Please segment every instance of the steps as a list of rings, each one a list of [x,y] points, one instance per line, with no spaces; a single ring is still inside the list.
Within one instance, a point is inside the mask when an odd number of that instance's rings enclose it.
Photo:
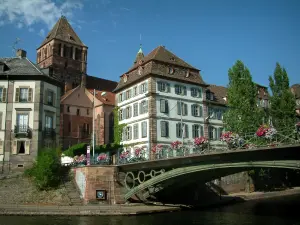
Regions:
[[[69,174],[64,174],[64,176],[62,178],[63,184],[65,187],[68,194],[67,194],[70,200],[72,206],[79,206],[83,205],[83,202],[81,198],[80,199],[80,194],[73,180],[73,178],[70,178]]]

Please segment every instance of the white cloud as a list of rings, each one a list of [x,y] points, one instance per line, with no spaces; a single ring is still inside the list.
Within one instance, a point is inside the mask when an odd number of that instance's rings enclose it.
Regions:
[[[66,0],[59,4],[53,0],[0,0],[0,21],[7,23],[17,23],[18,28],[20,26],[19,23],[21,23],[29,27],[36,23],[43,23],[47,25],[49,29],[50,29],[61,15],[62,14],[69,18],[72,18],[74,10],[79,10],[83,8],[82,0]]]
[[[44,37],[45,35],[45,30],[43,29],[41,29],[38,34],[40,35],[38,36]]]

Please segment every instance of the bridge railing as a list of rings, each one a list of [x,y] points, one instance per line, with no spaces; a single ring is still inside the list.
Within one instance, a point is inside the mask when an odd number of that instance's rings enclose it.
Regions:
[[[124,164],[140,162],[152,160],[156,160],[172,158],[177,157],[185,157],[195,155],[200,155],[232,151],[241,150],[249,150],[249,151],[260,148],[270,148],[270,149],[281,146],[285,146],[289,145],[300,144],[298,136],[294,133],[287,130],[280,131],[276,131],[272,136],[264,137],[260,137],[253,133],[249,133],[241,135],[236,135],[230,142],[226,142],[219,140],[210,140],[203,144],[198,146],[191,142],[184,143],[175,147],[170,145],[160,145],[153,150],[141,149],[119,150],[117,157],[117,164]]]

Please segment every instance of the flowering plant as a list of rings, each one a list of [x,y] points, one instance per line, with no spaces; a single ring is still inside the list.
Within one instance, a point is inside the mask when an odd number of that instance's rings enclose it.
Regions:
[[[196,137],[194,140],[194,145],[197,146],[201,146],[208,143],[208,139],[206,137],[200,136],[202,137]]]
[[[183,142],[177,141],[171,143],[171,148],[175,150],[181,149],[180,148],[182,144],[182,143]]]
[[[74,158],[74,162],[77,163],[86,163],[86,156],[83,154],[79,156],[76,155]]]
[[[145,151],[143,147],[139,148],[136,148],[134,154],[135,152],[135,157],[139,158],[143,156],[141,155],[143,155]]]
[[[107,160],[108,156],[107,158],[107,154],[103,153],[104,154],[100,154],[97,158],[97,161],[103,161]]]
[[[123,150],[125,151],[121,152],[120,158],[122,159],[130,157],[129,156],[129,151],[127,150]]]
[[[230,131],[226,132],[222,133],[222,134],[220,138],[220,140],[229,144],[230,143],[234,143],[236,140],[237,139],[239,138],[238,134],[236,134]]]
[[[151,150],[153,153],[159,153],[162,149],[162,145],[160,144],[156,145],[154,145]]]
[[[270,139],[277,133],[276,129],[270,126],[266,125],[261,125],[256,132],[256,136],[260,137],[264,137]]]

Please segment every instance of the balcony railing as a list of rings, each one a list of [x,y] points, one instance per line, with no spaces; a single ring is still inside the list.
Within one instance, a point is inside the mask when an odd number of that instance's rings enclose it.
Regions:
[[[44,132],[43,130],[44,137],[50,138],[54,138],[56,135],[55,129],[53,128],[44,128]]]
[[[15,137],[26,137],[30,138],[32,133],[32,129],[27,125],[15,125],[14,134],[15,132]]]

